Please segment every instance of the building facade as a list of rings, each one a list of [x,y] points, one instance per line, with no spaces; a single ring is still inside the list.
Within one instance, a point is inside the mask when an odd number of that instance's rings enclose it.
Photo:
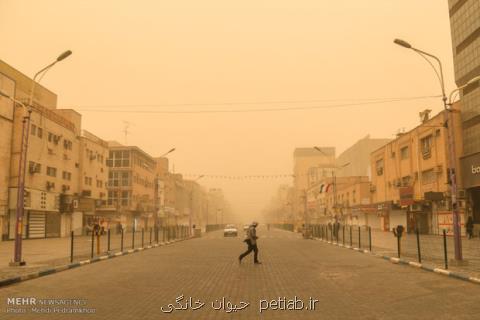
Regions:
[[[447,130],[445,126],[447,112],[443,111],[430,118],[428,109],[421,113],[422,123],[410,131],[398,135],[396,139],[371,153],[372,180],[371,187],[373,208],[380,219],[380,229],[389,230],[398,225],[403,225],[409,233],[417,229],[421,232],[439,234],[443,228],[453,233],[451,216],[452,217],[450,196],[449,157]],[[453,117],[456,142],[457,168],[460,162],[458,156],[462,154],[461,123],[459,107],[457,103],[454,107]],[[460,201],[461,216],[463,225],[465,206],[464,202]],[[458,174],[457,185],[462,186],[462,180]]]
[[[480,85],[478,81],[469,85],[461,92],[462,110],[462,119],[464,154],[461,160],[462,175],[464,182],[464,190],[460,190],[459,196],[465,196],[467,203],[467,207],[468,215],[473,217],[475,225],[476,233],[480,232]],[[449,11],[455,74],[455,80],[458,87],[462,86],[475,77],[480,75],[480,4],[478,0],[449,0]]]
[[[367,135],[367,136],[359,140],[340,154],[337,158],[336,161],[337,166],[341,167],[346,164],[346,166],[337,170],[336,174],[338,177],[353,176],[371,176],[370,159],[370,153],[375,150],[388,143],[392,139],[374,139]]]
[[[108,194],[107,206],[120,217],[120,222],[123,227],[134,228],[138,230],[142,228],[146,229],[154,226],[155,200],[156,163],[155,159],[139,148],[135,146],[126,146],[113,142],[109,142],[109,152],[106,162],[108,169],[108,182],[107,186]]]
[[[319,147],[320,151],[312,147],[310,148],[296,148],[293,155],[294,157],[294,197],[293,206],[294,224],[297,230],[305,224],[306,211],[305,210],[306,192],[308,188],[317,183],[326,177],[331,176],[335,169],[335,147]]]

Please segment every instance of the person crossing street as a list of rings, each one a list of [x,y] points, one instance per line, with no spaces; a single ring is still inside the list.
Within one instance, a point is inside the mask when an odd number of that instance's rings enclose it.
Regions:
[[[244,241],[248,246],[247,251],[246,251],[239,256],[239,263],[241,263],[242,259],[253,251],[254,253],[254,264],[261,264],[261,263],[258,259],[258,252],[257,241],[258,237],[256,235],[256,228],[258,224],[258,223],[254,221],[249,227],[247,231],[247,237]]]

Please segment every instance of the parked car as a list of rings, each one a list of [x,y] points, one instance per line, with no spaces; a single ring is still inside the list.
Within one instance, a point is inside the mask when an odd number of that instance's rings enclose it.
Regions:
[[[233,236],[235,237],[238,236],[238,231],[234,224],[228,224],[224,229],[224,237]]]

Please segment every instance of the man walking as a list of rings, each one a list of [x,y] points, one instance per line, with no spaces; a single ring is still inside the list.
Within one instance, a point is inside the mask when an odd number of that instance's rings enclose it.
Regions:
[[[258,261],[258,249],[256,240],[259,238],[256,235],[256,228],[258,224],[257,222],[253,222],[250,226],[247,231],[247,238],[243,241],[247,243],[248,247],[247,251],[241,254],[238,259],[239,259],[239,263],[241,263],[242,259],[253,251],[254,253],[254,264],[260,264],[262,263]]]

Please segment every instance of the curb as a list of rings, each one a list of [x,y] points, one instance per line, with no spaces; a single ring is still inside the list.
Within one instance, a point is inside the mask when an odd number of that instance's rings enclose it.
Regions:
[[[440,268],[433,267],[428,265],[425,265],[421,263],[410,261],[405,260],[400,258],[391,257],[374,253],[368,250],[364,249],[357,248],[346,245],[340,244],[318,238],[311,238],[319,241],[329,244],[363,253],[379,258],[389,261],[392,263],[406,265],[427,271],[436,273],[442,275],[476,284],[480,284],[480,278],[472,277],[464,274],[453,272]]]
[[[193,239],[196,237],[191,237],[189,238],[173,240],[169,242],[163,242],[150,245],[143,247],[133,249],[129,249],[121,252],[111,253],[102,256],[98,256],[94,258],[86,260],[71,263],[66,265],[62,265],[39,271],[19,276],[16,276],[0,280],[0,288],[21,282],[45,276],[86,265],[130,254],[162,246],[168,245],[187,240]]]

